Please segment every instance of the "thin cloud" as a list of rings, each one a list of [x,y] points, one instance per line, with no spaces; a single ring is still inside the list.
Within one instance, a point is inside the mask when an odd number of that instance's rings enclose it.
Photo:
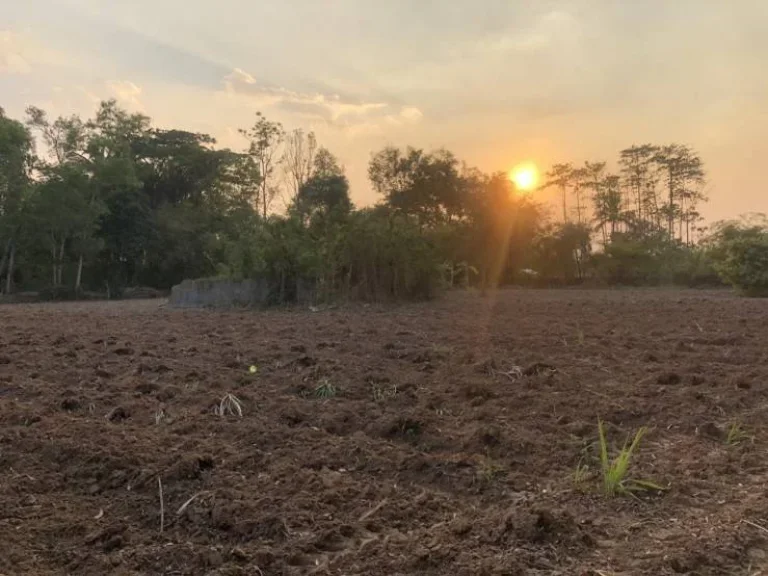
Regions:
[[[144,111],[145,108],[140,98],[143,89],[131,81],[114,81],[106,84],[112,95],[116,98],[119,103],[138,111]]]
[[[350,129],[355,133],[366,133],[374,130],[377,125],[418,123],[424,114],[417,107],[411,106],[399,107],[389,102],[356,100],[333,94],[299,92],[282,87],[268,86],[258,81],[253,75],[236,67],[224,80],[225,92],[248,98],[260,106],[269,107],[315,122],[319,121],[334,127]]]
[[[33,64],[37,61],[44,61],[48,59],[46,52],[41,47],[36,45],[23,35],[11,30],[0,30],[0,74],[25,75],[32,73],[33,69]]]

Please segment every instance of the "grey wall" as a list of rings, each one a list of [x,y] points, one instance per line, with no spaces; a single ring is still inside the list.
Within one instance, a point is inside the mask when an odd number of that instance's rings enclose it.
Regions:
[[[169,301],[171,306],[183,308],[212,307],[252,306],[262,306],[266,304],[268,296],[268,290],[267,281],[260,279],[253,279],[238,281],[223,279],[204,279],[200,280],[186,280],[180,284],[173,287]]]

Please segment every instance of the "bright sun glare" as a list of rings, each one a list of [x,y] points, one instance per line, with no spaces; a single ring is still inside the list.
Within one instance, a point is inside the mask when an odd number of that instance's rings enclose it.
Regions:
[[[530,163],[521,164],[512,169],[510,173],[510,178],[515,184],[518,189],[524,191],[530,191],[534,189],[538,182],[538,171],[535,165]]]

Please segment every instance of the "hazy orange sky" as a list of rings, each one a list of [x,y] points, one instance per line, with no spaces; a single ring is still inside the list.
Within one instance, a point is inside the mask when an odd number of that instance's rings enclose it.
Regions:
[[[768,0],[528,0],[375,0],[109,0],[3,0],[0,21],[0,106],[19,119],[28,103],[41,106],[53,115],[77,113],[89,117],[100,99],[114,97],[126,108],[149,114],[157,125],[211,133],[224,146],[241,149],[245,146],[236,129],[251,125],[257,109],[289,128],[312,129],[346,166],[355,202],[362,205],[376,199],[365,176],[370,153],[386,144],[443,147],[484,170],[506,170],[523,161],[533,161],[543,169],[555,161],[608,160],[613,166],[618,150],[631,144],[681,142],[697,148],[707,166],[710,202],[702,211],[709,220],[768,210],[768,197],[762,173],[768,154]]]

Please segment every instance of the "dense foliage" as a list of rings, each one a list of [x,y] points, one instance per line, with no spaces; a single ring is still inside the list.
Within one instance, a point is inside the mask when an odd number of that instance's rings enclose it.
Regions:
[[[711,247],[710,253],[716,269],[726,281],[747,295],[758,296],[768,296],[768,223],[763,217],[754,221],[718,223],[708,242]]]
[[[240,132],[248,142],[241,152],[218,148],[208,135],[154,128],[146,116],[129,113],[107,100],[88,121],[75,116],[50,119],[44,111],[30,106],[24,123],[0,113],[0,274],[3,292],[34,290],[70,296],[89,291],[119,295],[126,287],[143,286],[166,289],[186,278],[218,276],[268,278],[275,303],[307,298],[325,300],[342,297],[368,299],[429,298],[442,286],[492,286],[509,283],[553,285],[590,281],[610,284],[717,283],[710,254],[717,254],[717,268],[724,278],[752,293],[765,284],[765,231],[724,227],[703,246],[698,205],[702,200],[703,164],[693,150],[683,146],[634,146],[619,153],[620,174],[609,174],[604,162],[553,165],[543,187],[556,187],[562,204],[555,219],[531,195],[516,190],[507,173],[485,174],[460,162],[451,152],[387,147],[371,155],[369,178],[380,199],[376,206],[356,209],[351,202],[347,177],[336,158],[318,144],[313,133],[290,131],[258,114],[253,127]],[[735,263],[747,259],[748,268]]]

